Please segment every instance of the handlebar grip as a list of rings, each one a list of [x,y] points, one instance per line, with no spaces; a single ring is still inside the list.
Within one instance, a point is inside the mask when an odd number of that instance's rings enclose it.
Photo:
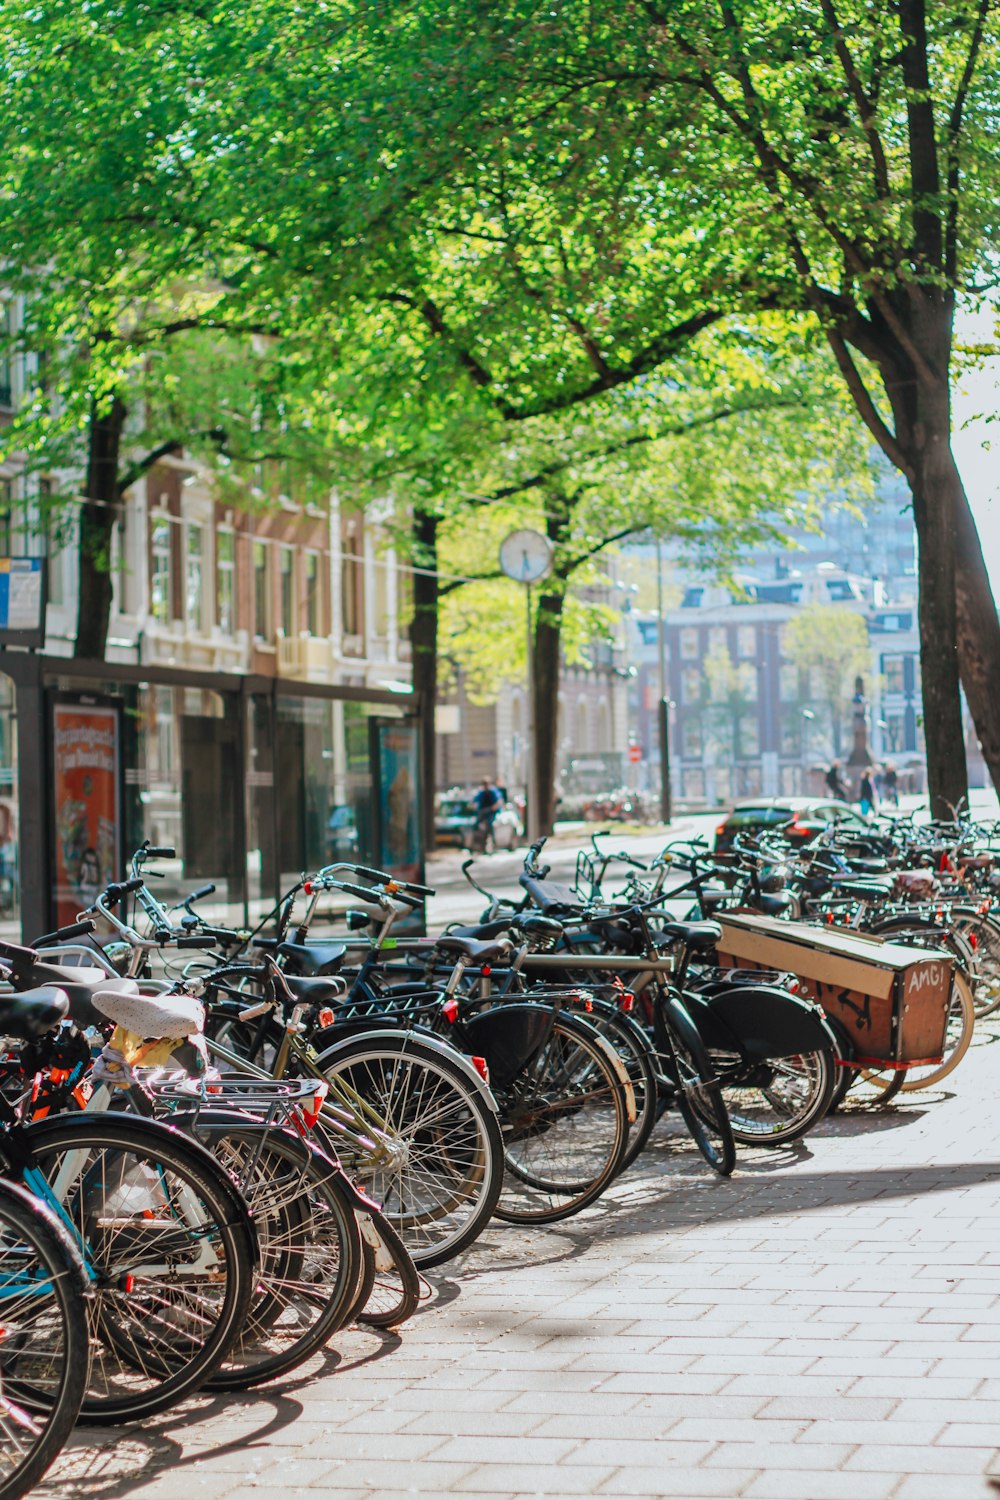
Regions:
[[[215,940],[208,935],[188,935],[177,937],[175,946],[179,949],[212,949],[215,945]]]
[[[266,1001],[250,1007],[238,1013],[239,1020],[246,1021],[254,1019],[269,1012],[273,1007],[273,1001]]]
[[[391,900],[398,901],[412,909],[419,909],[422,904],[422,898],[412,895],[408,891],[398,890],[391,893]]]
[[[35,962],[39,956],[34,949],[4,941],[0,941],[0,956],[8,958],[16,964]]]
[[[203,899],[216,891],[216,885],[210,882],[198,888],[194,891],[186,898],[188,902],[191,902]]]
[[[145,882],[140,876],[121,882],[109,884],[104,893],[104,898],[110,903],[114,903],[126,895],[134,892],[142,888]]]
[[[34,947],[68,941],[75,937],[88,935],[96,931],[96,923],[91,919],[85,919],[43,935],[34,940]]]
[[[391,875],[385,872],[375,869],[358,865],[352,865],[350,868],[359,876],[381,883],[385,882],[392,879]]]
[[[151,858],[164,858],[171,859],[176,857],[176,851],[174,847],[166,846],[155,847],[151,846],[146,848],[145,853],[146,857]]]

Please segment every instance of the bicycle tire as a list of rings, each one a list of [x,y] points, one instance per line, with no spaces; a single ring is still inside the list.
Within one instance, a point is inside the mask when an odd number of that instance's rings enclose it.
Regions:
[[[618,1170],[620,1176],[633,1165],[648,1143],[658,1117],[658,1096],[656,1054],[650,1037],[634,1017],[623,1011],[613,1002],[595,999],[585,1002],[585,1016],[600,1032],[619,1055],[627,1071],[635,1101],[635,1120],[630,1125],[626,1149]]]
[[[321,1350],[349,1318],[362,1265],[361,1238],[352,1203],[337,1168],[313,1146],[286,1131],[263,1131],[208,1110],[197,1120],[198,1135],[235,1180],[254,1217],[260,1248],[253,1297],[245,1320],[220,1367],[205,1383],[209,1390],[243,1390],[297,1369]]]
[[[908,1067],[901,1088],[904,1093],[914,1092],[935,1086],[951,1074],[965,1056],[971,1044],[976,1020],[972,989],[966,976],[957,969],[953,977],[952,992],[949,1004],[949,1018],[955,1017],[954,1034],[956,1038],[952,1046],[948,1048],[940,1064],[930,1066],[930,1071],[925,1073],[919,1065]]]
[[[362,1215],[360,1226],[363,1239],[371,1252],[373,1280],[366,1298],[356,1315],[356,1321],[364,1325],[384,1329],[397,1327],[414,1314],[420,1304],[421,1284],[419,1274],[402,1239],[386,1216],[374,1210]]]
[[[596,1028],[573,1013],[557,1011],[546,1042],[521,1068],[509,1087],[497,1095],[503,1120],[505,1183],[495,1217],[510,1223],[552,1223],[570,1217],[597,1200],[617,1176],[627,1148],[629,1125],[628,1080],[621,1060]],[[563,1152],[562,1162],[554,1158],[558,1150]]]
[[[427,1269],[454,1257],[475,1241],[493,1215],[503,1180],[503,1146],[498,1119],[459,1061],[453,1063],[444,1048],[402,1031],[398,1038],[367,1039],[364,1033],[338,1043],[320,1055],[315,1064],[327,1079],[340,1077],[375,1109],[398,1146],[396,1160],[373,1160],[359,1166],[366,1193],[381,1203],[382,1211],[399,1233],[416,1266]]]
[[[1000,1010],[1000,922],[993,912],[958,915],[956,921],[957,930],[967,939],[975,938],[969,977],[972,985],[976,1020],[984,1019]]]
[[[824,1049],[768,1060],[765,1065],[774,1076],[768,1084],[741,1085],[727,1083],[724,1069],[720,1071],[721,1089],[735,1140],[748,1145],[780,1145],[802,1137],[828,1113],[838,1081],[832,1051]]]
[[[729,1176],[735,1167],[736,1155],[735,1140],[722,1092],[697,1027],[677,996],[658,1000],[655,1012],[656,1039],[675,1101],[691,1136],[708,1165],[721,1176]]]
[[[62,1225],[33,1195],[11,1182],[0,1181],[0,1271],[4,1333],[0,1354],[0,1500],[16,1500],[36,1485],[59,1455],[78,1418],[86,1388],[89,1363],[86,1276],[79,1254]],[[42,1335],[33,1350],[31,1339],[33,1333]],[[24,1281],[27,1293],[18,1295],[17,1286]],[[17,1444],[22,1431],[28,1447]]]
[[[153,1416],[198,1389],[220,1365],[243,1324],[250,1303],[257,1244],[244,1204],[224,1171],[204,1147],[167,1124],[130,1115],[96,1113],[51,1117],[17,1131],[18,1166],[30,1191],[36,1187],[77,1240],[97,1279],[91,1313],[92,1361],[79,1420],[102,1423]],[[170,1274],[153,1276],[148,1262],[155,1253],[160,1253]]]

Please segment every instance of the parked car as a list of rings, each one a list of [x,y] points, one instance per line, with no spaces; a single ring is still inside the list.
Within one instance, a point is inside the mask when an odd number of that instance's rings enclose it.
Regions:
[[[464,790],[454,790],[439,795],[436,800],[435,829],[436,844],[472,848],[477,821],[474,794]],[[523,836],[522,822],[514,808],[507,804],[501,810],[494,821],[492,829],[494,848],[512,850]]]
[[[759,797],[738,802],[724,821],[718,825],[715,835],[715,853],[729,852],[736,836],[742,834],[779,833],[793,844],[804,846],[832,822],[861,830],[867,828],[867,823],[860,813],[845,802],[829,798],[777,797],[768,799]]]

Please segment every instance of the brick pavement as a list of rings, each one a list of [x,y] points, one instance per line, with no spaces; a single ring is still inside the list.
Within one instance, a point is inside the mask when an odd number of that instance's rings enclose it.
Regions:
[[[986,1476],[1000,1470],[1000,1253],[999,1027],[983,1036],[941,1093],[910,1096],[897,1111],[837,1115],[797,1148],[741,1153],[737,1174],[728,1184],[711,1179],[692,1150],[660,1126],[644,1159],[593,1211],[547,1231],[494,1227],[464,1261],[435,1276],[435,1296],[398,1338],[351,1330],[321,1368],[238,1399],[194,1401],[180,1413],[117,1434],[95,1431],[80,1437],[39,1493],[69,1497],[143,1496],[147,1500],[322,1495],[329,1500],[377,1500],[402,1494],[494,1497],[608,1495],[775,1500],[973,1500],[998,1494]]]

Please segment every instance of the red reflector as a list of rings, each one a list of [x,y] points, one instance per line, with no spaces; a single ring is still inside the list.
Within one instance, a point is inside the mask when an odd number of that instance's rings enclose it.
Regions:
[[[627,991],[621,996],[620,1006],[624,1013],[628,1013],[633,1010],[635,1002],[635,997],[632,992]]]
[[[127,1273],[122,1277],[121,1286],[121,1290],[127,1294],[131,1294],[134,1288],[134,1277],[131,1273]]]
[[[310,881],[306,881],[303,886],[303,890],[305,894],[311,896],[314,892],[314,884]]]
[[[487,1062],[485,1058],[481,1056],[472,1056],[470,1060],[473,1066],[485,1082],[489,1084],[489,1070]]]
[[[489,977],[491,973],[491,969],[489,965],[483,965],[481,969],[481,975],[484,977]]]
[[[322,1007],[318,1014],[318,1022],[320,1026],[324,1028],[332,1026],[335,1020],[335,1015],[333,1010],[329,1007]]]
[[[717,827],[715,831],[717,837],[723,835],[726,829],[726,824],[721,822]]]
[[[302,1105],[302,1111],[307,1127],[311,1128],[316,1124],[329,1089],[329,1084],[318,1081],[311,1101]]]
[[[969,944],[973,951],[976,951],[978,947],[978,936],[973,932],[969,932],[967,936]]]
[[[589,1013],[593,1011],[593,1001],[589,998],[584,1001],[584,1007],[585,1011]]]
[[[452,1025],[457,1018],[459,1010],[458,1002],[452,997],[446,1002],[442,1008],[442,1013],[447,1021]]]

